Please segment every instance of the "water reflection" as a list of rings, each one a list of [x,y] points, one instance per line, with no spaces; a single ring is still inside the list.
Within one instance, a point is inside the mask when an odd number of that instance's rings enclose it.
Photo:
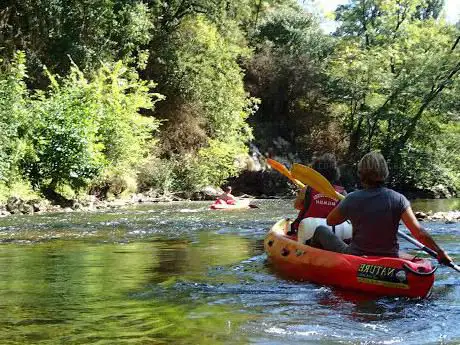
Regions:
[[[216,260],[216,251],[229,246],[225,241],[206,251],[178,242],[163,241],[147,243],[132,243],[125,245],[90,245],[83,243],[57,241],[39,245],[8,249],[8,255],[3,255],[0,259],[0,309],[4,311],[0,317],[0,343],[22,343],[23,338],[32,343],[47,341],[54,343],[68,342],[87,343],[122,343],[129,340],[129,343],[139,343],[158,338],[176,343],[181,339],[186,343],[217,344],[220,336],[229,334],[229,327],[236,327],[248,317],[231,312],[231,308],[220,305],[209,305],[198,299],[191,300],[189,295],[180,293],[172,299],[167,297],[167,289],[163,289],[162,294],[151,294],[147,299],[142,292],[150,285],[176,277],[182,280],[201,280],[210,262],[225,264],[241,259],[236,248],[244,248],[241,244],[233,247],[232,253]],[[222,315],[226,315],[225,320],[220,319]]]

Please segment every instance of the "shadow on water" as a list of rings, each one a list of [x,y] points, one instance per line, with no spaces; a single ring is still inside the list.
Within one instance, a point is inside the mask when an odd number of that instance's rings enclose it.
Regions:
[[[423,300],[412,300],[401,298],[377,298],[285,279],[272,269],[263,251],[263,238],[268,228],[280,217],[292,216],[291,201],[259,201],[260,208],[238,212],[209,212],[207,203],[182,203],[150,205],[91,214],[62,214],[2,219],[0,225],[0,344],[7,344],[326,344],[460,344],[460,329],[456,326],[460,316],[460,276],[448,268],[440,266],[431,298]],[[430,224],[430,230],[439,242],[457,259],[460,255],[457,224]],[[410,245],[401,243],[404,250],[416,253]]]

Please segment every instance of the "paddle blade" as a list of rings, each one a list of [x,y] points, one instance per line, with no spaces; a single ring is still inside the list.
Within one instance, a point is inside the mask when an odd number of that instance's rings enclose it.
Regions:
[[[268,158],[266,160],[269,165],[275,170],[279,172],[288,178],[295,184],[300,188],[304,188],[305,187],[303,183],[293,177],[290,171],[281,163],[275,160]]]
[[[291,174],[287,168],[281,163],[277,161],[270,158],[267,158],[266,161],[274,170],[276,170],[282,174],[286,176],[291,175]]]
[[[328,180],[319,173],[313,169],[309,167],[300,164],[294,163],[291,169],[291,174],[293,177],[310,186],[321,193],[331,198],[338,200],[343,200],[344,196],[336,192],[334,188]]]

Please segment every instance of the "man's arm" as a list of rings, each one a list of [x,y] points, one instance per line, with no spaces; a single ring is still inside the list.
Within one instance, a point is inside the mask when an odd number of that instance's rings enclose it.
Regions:
[[[341,204],[339,204],[331,211],[327,217],[327,224],[331,226],[340,224],[346,221],[347,219],[341,212],[339,206]]]

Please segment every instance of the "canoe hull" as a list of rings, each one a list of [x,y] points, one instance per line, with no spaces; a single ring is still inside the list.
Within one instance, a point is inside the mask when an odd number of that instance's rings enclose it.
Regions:
[[[217,203],[217,202],[214,203],[209,207],[213,210],[232,210],[247,209],[251,208],[250,203],[251,199],[241,199],[236,202],[236,204]]]
[[[264,243],[265,250],[274,268],[289,278],[302,281],[307,281],[323,285],[333,286],[349,290],[359,291],[375,295],[384,296],[426,297],[430,292],[434,282],[434,270],[429,260],[415,258],[411,260],[398,258],[380,257],[362,257],[331,252],[304,245],[285,235],[289,225],[288,221],[282,220],[275,224],[266,236]]]

